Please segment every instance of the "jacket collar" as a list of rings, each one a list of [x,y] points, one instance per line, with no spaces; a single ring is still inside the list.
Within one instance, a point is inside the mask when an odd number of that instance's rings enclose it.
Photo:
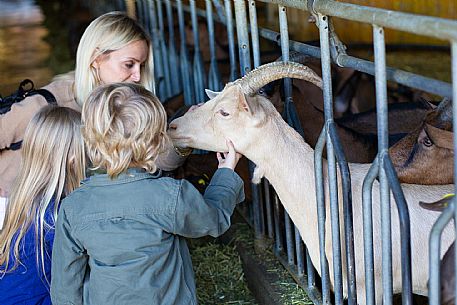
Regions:
[[[138,180],[147,179],[155,179],[161,177],[162,171],[159,169],[153,174],[147,172],[141,168],[130,168],[126,170],[128,171],[122,173],[117,177],[113,179],[109,177],[106,173],[92,175],[81,182],[82,185],[102,185],[119,184],[126,183]]]

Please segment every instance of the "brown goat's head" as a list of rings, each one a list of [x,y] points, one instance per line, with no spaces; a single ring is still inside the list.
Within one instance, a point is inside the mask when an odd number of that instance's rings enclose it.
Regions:
[[[452,103],[445,99],[437,108],[428,113],[422,125],[416,130],[409,134],[399,141],[388,150],[398,175],[399,181],[404,183],[425,184],[449,184],[453,183],[453,159],[454,155],[453,144],[452,119]]]
[[[320,77],[307,67],[300,64],[289,62],[275,62],[258,67],[240,79],[226,85],[224,89],[219,93],[207,91],[210,100],[203,105],[170,122],[169,134],[175,145],[182,147],[191,147],[213,151],[226,151],[227,147],[225,140],[230,138],[238,152],[243,153],[251,146],[256,144],[251,142],[255,132],[261,132],[260,127],[270,118],[279,115],[274,107],[265,97],[258,93],[258,89],[275,80],[286,77],[305,79],[320,87],[323,85]]]

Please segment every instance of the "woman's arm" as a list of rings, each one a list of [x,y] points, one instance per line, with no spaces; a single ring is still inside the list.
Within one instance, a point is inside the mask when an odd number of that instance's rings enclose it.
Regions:
[[[41,108],[47,104],[46,99],[38,94],[26,98],[20,102],[13,104],[10,111],[0,115],[0,150],[10,147],[11,144],[18,142],[22,140],[27,126],[34,114]]]

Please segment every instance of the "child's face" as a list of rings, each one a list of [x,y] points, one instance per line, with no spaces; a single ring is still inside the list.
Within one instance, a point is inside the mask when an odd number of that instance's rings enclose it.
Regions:
[[[148,55],[148,47],[146,41],[140,40],[131,43],[118,50],[105,54],[100,55],[94,62],[93,65],[98,71],[100,80],[102,84],[108,84],[116,82],[133,82],[138,83],[141,78],[141,67],[147,59]]]

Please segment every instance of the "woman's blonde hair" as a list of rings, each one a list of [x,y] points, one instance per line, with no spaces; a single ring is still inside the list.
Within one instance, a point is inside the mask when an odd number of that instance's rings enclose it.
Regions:
[[[22,147],[22,161],[20,170],[9,199],[3,228],[0,232],[0,276],[17,268],[20,263],[21,242],[31,225],[35,227],[36,252],[37,266],[40,266],[46,279],[44,267],[45,257],[50,255],[46,250],[44,239],[45,232],[51,228],[52,224],[46,222],[45,213],[50,203],[54,200],[53,220],[56,219],[60,200],[80,185],[80,181],[84,178],[85,166],[84,147],[81,132],[81,122],[79,113],[69,108],[50,106],[45,106],[31,120],[25,132]],[[10,251],[13,251],[14,263],[10,258]]]
[[[152,43],[147,33],[138,22],[122,12],[111,12],[100,16],[91,22],[82,36],[78,46],[76,58],[75,81],[75,94],[77,103],[81,106],[95,87],[100,85],[97,70],[91,65],[100,55],[109,53],[120,49],[133,42],[143,40],[148,44],[149,53],[146,62],[142,65],[140,70],[141,76],[140,83],[146,88],[154,92],[154,85]]]
[[[84,104],[82,109],[83,133],[87,154],[92,163],[94,169],[106,170],[109,176],[113,178],[131,167],[142,168],[152,173],[157,170],[156,163],[157,155],[163,151],[170,141],[166,132],[166,113],[161,103],[155,95],[140,85],[129,83],[115,83],[100,86],[93,91]]]

